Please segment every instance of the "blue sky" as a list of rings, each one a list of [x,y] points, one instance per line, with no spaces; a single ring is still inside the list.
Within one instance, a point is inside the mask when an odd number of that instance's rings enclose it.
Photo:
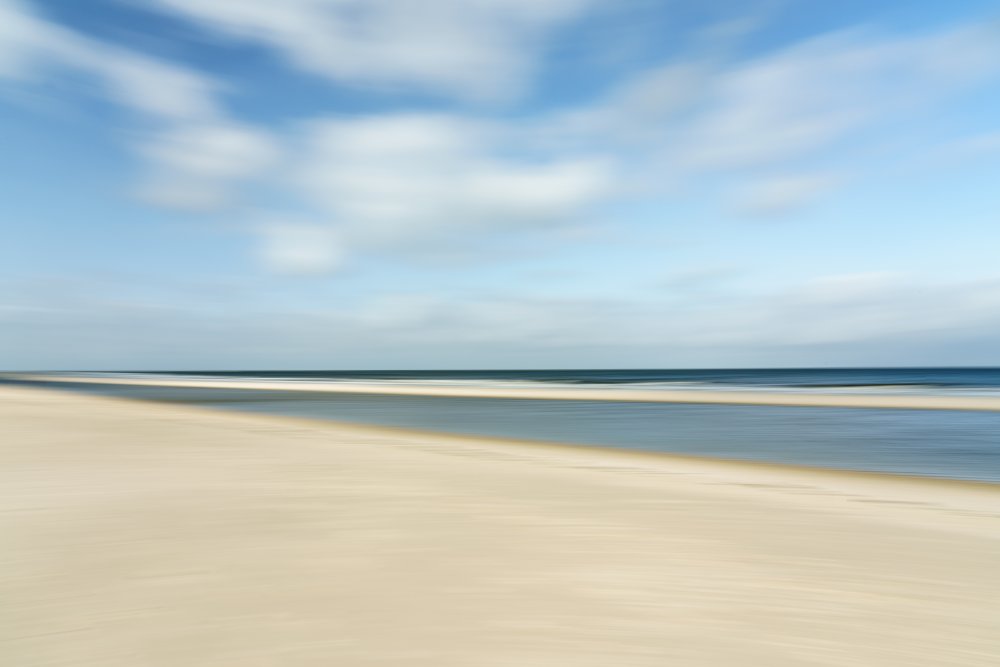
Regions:
[[[598,0],[0,0],[0,367],[12,369],[658,367],[1000,364],[1000,16],[994,2],[878,2]]]

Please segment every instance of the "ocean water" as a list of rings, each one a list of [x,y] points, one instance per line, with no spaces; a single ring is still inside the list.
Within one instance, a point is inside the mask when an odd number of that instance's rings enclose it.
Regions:
[[[474,371],[271,371],[99,374],[103,376],[208,377],[232,380],[234,389],[215,389],[81,384],[53,386],[138,399],[196,404],[215,408],[476,435],[594,445],[657,452],[973,480],[1000,483],[1000,413],[980,412],[721,405],[400,396],[240,389],[237,385],[258,379],[341,383],[366,382],[523,386],[541,383],[569,386],[600,385],[621,389],[660,387],[782,391],[808,391],[951,394],[1000,394],[1000,368],[916,369],[869,369]]]

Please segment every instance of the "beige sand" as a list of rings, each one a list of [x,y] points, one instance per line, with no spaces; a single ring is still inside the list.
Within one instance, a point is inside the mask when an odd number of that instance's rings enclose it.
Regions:
[[[551,400],[596,400],[601,401],[798,406],[987,411],[1000,411],[1000,397],[983,395],[949,396],[890,394],[811,393],[768,391],[656,390],[612,390],[581,387],[577,388],[496,387],[413,385],[381,383],[361,383],[340,384],[300,381],[269,381],[239,382],[198,379],[184,380],[132,378],[112,378],[22,374],[6,374],[11,378],[35,381],[201,388],[267,390],[344,393]]]
[[[404,433],[7,387],[0,388],[3,559],[0,664],[15,667],[381,667],[854,666],[944,667],[1000,664],[1000,498],[997,486],[919,480]]]

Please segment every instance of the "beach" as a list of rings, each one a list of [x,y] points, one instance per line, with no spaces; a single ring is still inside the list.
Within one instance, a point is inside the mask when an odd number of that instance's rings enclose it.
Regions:
[[[151,403],[0,385],[2,532],[6,538],[0,654],[5,664],[98,667],[374,665],[480,666],[741,665],[772,667],[807,665],[993,666],[1000,661],[1000,486],[425,433]]]

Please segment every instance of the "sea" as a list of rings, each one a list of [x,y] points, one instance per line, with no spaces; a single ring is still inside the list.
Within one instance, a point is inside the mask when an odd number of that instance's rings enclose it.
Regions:
[[[566,443],[666,453],[1000,483],[1000,413],[962,411],[648,403],[621,401],[504,399],[407,396],[244,389],[240,385],[262,380],[293,385],[301,382],[470,386],[605,388],[623,392],[639,389],[660,389],[897,394],[1000,396],[1000,368],[953,368],[652,369],[350,371],[290,370],[93,372],[72,374],[87,377],[161,379],[211,379],[232,382],[232,389],[61,383],[52,387],[152,401],[194,404],[213,408],[463,434]]]

